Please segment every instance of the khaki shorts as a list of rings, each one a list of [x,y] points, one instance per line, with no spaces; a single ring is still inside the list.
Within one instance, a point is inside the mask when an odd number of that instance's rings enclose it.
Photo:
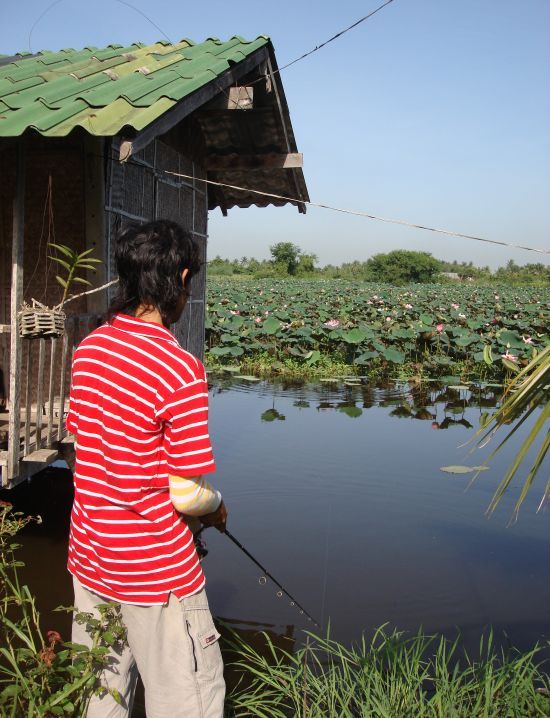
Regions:
[[[128,645],[111,655],[111,664],[101,677],[103,686],[117,689],[122,697],[122,706],[109,695],[92,698],[86,718],[130,718],[138,674],[144,683],[147,718],[222,718],[225,694],[225,685],[218,633],[214,625],[204,589],[199,593],[179,600],[171,594],[167,604],[159,606],[140,606],[120,604],[122,618],[128,633]],[[86,589],[73,577],[76,605],[79,611],[97,614],[94,606],[108,601]],[[91,645],[91,639],[84,626],[73,622],[72,641],[78,644]]]

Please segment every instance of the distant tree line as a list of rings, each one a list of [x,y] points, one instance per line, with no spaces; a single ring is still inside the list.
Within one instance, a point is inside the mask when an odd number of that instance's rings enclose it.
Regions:
[[[270,246],[271,260],[261,260],[245,257],[238,259],[224,259],[218,256],[208,262],[208,274],[220,276],[248,276],[258,278],[278,278],[290,276],[313,278],[327,278],[385,282],[397,285],[412,283],[451,283],[455,281],[465,281],[479,284],[542,285],[550,284],[550,267],[537,262],[519,266],[512,259],[504,266],[492,271],[488,266],[478,267],[471,262],[448,262],[434,258],[430,253],[407,250],[397,250],[387,253],[379,253],[364,261],[357,260],[339,265],[317,266],[318,259],[316,255],[303,252],[298,246],[290,242],[280,242]]]

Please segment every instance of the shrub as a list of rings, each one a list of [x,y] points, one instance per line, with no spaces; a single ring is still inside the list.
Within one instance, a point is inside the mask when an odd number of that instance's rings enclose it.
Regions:
[[[27,586],[20,584],[17,569],[24,564],[16,560],[15,553],[18,546],[12,542],[16,534],[30,522],[37,519],[13,512],[10,504],[0,501],[0,715],[16,718],[26,716],[50,718],[54,716],[69,715],[78,718],[85,716],[91,696],[106,691],[101,687],[99,677],[107,663],[110,647],[125,640],[125,633],[117,608],[113,603],[99,606],[100,618],[96,619],[90,614],[76,613],[76,620],[86,625],[91,637],[91,648],[64,641],[57,631],[49,630],[44,636],[34,598]],[[117,691],[110,691],[116,701],[121,701]],[[73,607],[58,610],[75,611]]]

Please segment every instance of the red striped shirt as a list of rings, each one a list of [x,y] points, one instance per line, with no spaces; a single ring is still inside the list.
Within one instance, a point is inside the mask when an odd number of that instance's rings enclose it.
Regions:
[[[198,592],[205,582],[190,530],[172,505],[169,493],[169,475],[195,476],[215,470],[208,428],[208,389],[203,364],[182,348],[172,334],[160,325],[120,314],[85,338],[75,352],[67,427],[76,437],[75,495],[71,520],[68,567],[84,586],[104,597],[123,603],[142,605],[164,604],[172,591],[179,599]]]

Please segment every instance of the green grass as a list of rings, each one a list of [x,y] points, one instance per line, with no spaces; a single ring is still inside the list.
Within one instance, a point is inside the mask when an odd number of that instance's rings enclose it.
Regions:
[[[374,359],[367,365],[351,365],[340,358],[323,355],[320,360],[313,364],[289,357],[281,358],[265,352],[258,355],[246,356],[235,358],[219,358],[207,352],[205,358],[206,367],[210,372],[221,373],[232,367],[239,367],[240,373],[249,374],[268,379],[280,378],[310,380],[347,376],[359,376],[374,381],[390,377],[394,379],[403,380],[413,379],[419,381],[436,378],[433,372],[426,371],[422,362],[414,362],[388,367],[387,363]],[[439,371],[441,375],[454,376],[465,382],[494,381],[502,376],[483,363],[474,363],[470,361],[463,361],[447,365]]]
[[[306,645],[294,652],[275,646],[267,634],[263,634],[265,644],[260,652],[235,635],[231,644],[233,659],[230,667],[240,675],[240,682],[230,693],[227,703],[227,715],[236,718],[251,716],[266,718],[507,718],[549,717],[550,713],[550,680],[541,662],[539,647],[525,654],[499,651],[495,648],[491,634],[480,642],[479,659],[473,660],[459,649],[459,641],[450,641],[442,637],[428,637],[421,634],[408,638],[398,632],[387,632],[382,626],[369,643],[364,639],[355,647],[347,648],[333,639],[308,633]]]
[[[290,358],[280,360],[266,353],[251,357],[239,357],[238,360],[220,362],[215,356],[207,353],[205,359],[205,363],[208,370],[214,372],[223,372],[229,367],[239,366],[241,374],[252,374],[264,378],[271,378],[280,377],[292,379],[304,379],[327,378],[338,376],[350,376],[365,375],[361,368],[351,366],[345,362],[327,357],[314,365],[309,364]],[[374,370],[371,375],[376,378],[377,374]]]

